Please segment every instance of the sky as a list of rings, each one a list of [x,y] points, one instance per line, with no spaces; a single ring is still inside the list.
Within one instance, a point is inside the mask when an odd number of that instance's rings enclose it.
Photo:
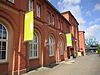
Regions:
[[[100,44],[100,0],[49,0],[53,6],[55,6],[56,9],[58,9],[58,11],[62,13],[63,12],[67,11],[71,11],[71,12],[77,20],[79,24],[79,30],[81,31],[85,31],[85,38],[96,38],[96,39]]]

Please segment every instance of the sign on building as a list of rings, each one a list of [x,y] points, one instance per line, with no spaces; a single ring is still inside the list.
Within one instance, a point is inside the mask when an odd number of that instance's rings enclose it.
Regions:
[[[31,12],[25,13],[24,28],[24,41],[28,41],[33,40],[33,30],[34,20],[33,11],[29,11]]]
[[[66,40],[67,46],[72,46],[72,37],[71,33],[67,33],[69,34],[66,34]]]

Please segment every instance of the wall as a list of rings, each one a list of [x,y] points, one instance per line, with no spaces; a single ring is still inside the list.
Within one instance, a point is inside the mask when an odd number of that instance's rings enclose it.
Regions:
[[[79,31],[79,40],[80,52],[84,53],[82,54],[85,55],[85,51],[86,53],[85,48],[85,42],[84,31]]]
[[[34,0],[33,4],[34,8],[35,18],[35,26],[36,32],[37,32],[41,35],[39,35],[41,38],[40,43],[41,41],[39,52],[40,55],[38,59],[30,59],[29,63],[29,67],[32,68],[32,67],[35,68],[33,67],[45,66],[51,63],[56,62],[63,60],[66,60],[67,58],[67,54],[66,41],[65,34],[70,32],[70,25],[68,21],[59,13],[56,11],[56,9],[51,6],[51,4],[46,1],[38,0],[39,1],[35,0]],[[46,43],[46,42],[48,39],[51,34],[54,38],[55,42],[55,56],[49,57],[49,49],[47,44]],[[59,49],[59,39],[62,38],[64,42],[64,55],[62,56],[60,56]],[[50,19],[51,17],[51,23],[52,21],[52,16],[53,14],[55,18],[55,22],[54,26],[53,24],[48,25],[47,14],[49,11],[51,16]],[[40,18],[36,16],[36,4],[39,4],[41,7],[41,16]],[[62,24],[63,22],[62,27],[60,23],[59,25],[59,19],[61,24],[62,21]],[[61,32],[62,34],[60,35],[59,33]]]
[[[23,28],[24,14],[27,9],[26,9],[26,5],[25,1],[26,2],[25,0],[21,0],[22,1],[24,1],[20,3],[20,0],[16,0],[15,0],[15,4],[11,3],[6,0],[0,0],[0,23],[4,25],[5,25],[6,29],[7,27],[8,33],[8,48],[7,52],[8,50],[7,55],[8,55],[7,57],[7,61],[5,62],[0,62],[0,68],[4,68],[2,69],[0,69],[0,74],[17,74],[19,73],[18,70],[22,70],[25,69],[26,65],[26,52],[27,54],[26,47],[23,45],[26,45],[24,44],[26,43],[22,44],[23,38]],[[25,7],[23,7],[24,5]],[[24,4],[21,4],[22,3]]]
[[[70,23],[54,8],[50,3],[45,0],[34,0],[33,4],[34,10],[34,18],[35,20],[34,25],[34,29],[39,35],[39,58],[37,59],[29,59],[29,42],[25,42],[23,41],[24,33],[23,35],[24,27],[24,15],[27,11],[28,13],[28,0],[15,0],[15,4],[11,3],[6,0],[0,0],[0,23],[4,24],[7,28],[8,30],[8,38],[9,36],[8,43],[8,57],[7,62],[0,63],[0,74],[6,74],[4,73],[11,75],[9,74],[14,75],[14,74],[17,75],[23,73],[24,73],[30,69],[31,69],[42,66],[46,66],[51,63],[63,61],[61,60],[67,60],[67,48],[65,34],[70,32]],[[51,34],[54,38],[55,42],[55,55],[51,57],[49,57],[49,51],[48,46],[46,42],[48,39]],[[53,26],[52,24],[48,25],[47,14],[48,10],[50,13],[50,14],[55,16],[55,23]],[[59,39],[62,38],[63,40],[63,44],[64,50],[63,48],[64,53],[61,57],[60,55],[59,46]],[[41,7],[41,18],[37,17],[36,14],[36,4],[39,4]],[[52,20],[52,15],[51,17],[51,22]],[[62,34],[59,34],[60,33]],[[2,68],[4,69],[1,69]]]
[[[78,31],[78,23],[74,16],[72,15],[70,11],[68,11],[61,14],[68,20],[71,25],[70,28],[71,28],[70,33],[71,31],[72,37],[73,45],[71,49],[71,51],[73,47],[74,51],[74,56],[76,56],[78,51],[79,51],[79,44]],[[72,50],[72,52],[73,52],[73,51]]]

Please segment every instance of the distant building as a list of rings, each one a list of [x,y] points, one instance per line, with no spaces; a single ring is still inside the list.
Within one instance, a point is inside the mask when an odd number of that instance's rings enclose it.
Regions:
[[[80,51],[83,56],[86,54],[86,49],[85,42],[85,38],[84,33],[86,32],[82,31],[79,31],[79,48],[80,46],[79,53]]]
[[[89,49],[90,51],[95,52],[96,52],[97,48],[97,46],[95,45],[91,45]]]

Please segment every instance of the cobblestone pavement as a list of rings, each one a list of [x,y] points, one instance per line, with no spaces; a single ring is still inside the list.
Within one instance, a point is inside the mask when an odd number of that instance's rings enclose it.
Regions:
[[[40,68],[36,70],[31,71],[23,75],[100,75],[100,56],[96,54],[94,54],[92,55],[79,57],[73,60],[68,61],[66,62],[62,62],[58,65],[54,67],[50,68],[46,67]]]

